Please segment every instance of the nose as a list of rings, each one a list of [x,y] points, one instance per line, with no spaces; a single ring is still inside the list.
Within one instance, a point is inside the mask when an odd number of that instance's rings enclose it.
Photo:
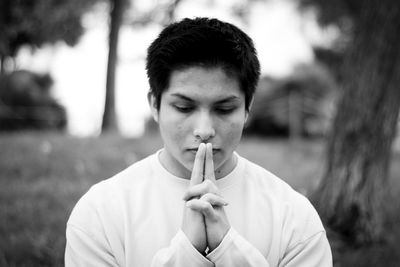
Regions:
[[[203,142],[205,142],[215,136],[215,131],[212,118],[208,112],[200,112],[197,117],[195,122],[194,129],[193,133],[197,140],[198,139],[199,139]]]

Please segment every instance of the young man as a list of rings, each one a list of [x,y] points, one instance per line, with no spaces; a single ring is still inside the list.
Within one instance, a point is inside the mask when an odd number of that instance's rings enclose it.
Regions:
[[[151,89],[148,98],[154,119],[158,122],[164,145],[162,150],[134,164],[117,175],[94,186],[83,196],[74,209],[67,224],[66,266],[195,266],[236,266],[240,267],[295,266],[332,266],[331,250],[318,215],[308,200],[271,173],[241,157],[234,151],[239,143],[259,76],[259,63],[251,39],[235,26],[215,19],[199,18],[180,21],[165,28],[148,49],[147,70]]]

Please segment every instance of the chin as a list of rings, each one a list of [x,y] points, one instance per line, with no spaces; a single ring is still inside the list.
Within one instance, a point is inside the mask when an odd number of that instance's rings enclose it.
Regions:
[[[226,161],[226,160],[224,161],[214,161],[214,172],[216,172],[221,169],[224,165],[224,164]]]
[[[194,163],[193,161],[186,161],[188,162],[183,162],[182,165],[185,169],[191,173],[193,169]]]
[[[193,169],[194,163],[194,159],[188,159],[184,157],[179,161],[179,162],[181,166],[182,168],[183,166],[184,171],[186,171],[191,175]]]

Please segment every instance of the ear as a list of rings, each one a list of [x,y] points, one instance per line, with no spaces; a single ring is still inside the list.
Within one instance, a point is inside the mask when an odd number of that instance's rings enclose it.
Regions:
[[[253,96],[250,102],[249,107],[245,112],[245,123],[246,123],[249,116],[249,114],[253,105],[254,99],[254,98]]]
[[[159,115],[156,102],[156,99],[153,94],[149,91],[147,95],[148,102],[150,107],[152,116],[154,120],[158,123],[158,115]]]

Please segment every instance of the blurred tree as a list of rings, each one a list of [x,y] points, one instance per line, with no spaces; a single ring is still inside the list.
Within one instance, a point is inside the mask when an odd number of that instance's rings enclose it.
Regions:
[[[141,27],[146,26],[152,23],[156,23],[165,26],[169,24],[175,20],[175,12],[180,3],[185,2],[182,0],[170,0],[159,3],[151,9],[146,12],[139,12],[135,13],[130,22],[131,25]]]
[[[109,43],[109,51],[107,71],[106,92],[105,104],[102,123],[102,133],[118,132],[117,119],[116,121],[115,98],[115,76],[118,57],[118,51],[117,53],[119,30],[123,24],[124,16],[124,12],[128,3],[133,3],[132,1],[124,0],[110,0],[110,20]],[[157,5],[148,12],[135,14],[133,19],[131,19],[130,24],[143,27],[151,23],[158,23],[164,25],[168,24],[174,20],[175,14],[175,9],[182,0],[172,0],[162,5]]]
[[[118,57],[118,47],[119,33],[121,25],[123,20],[124,10],[128,2],[127,0],[110,0],[110,16],[109,39],[109,48],[107,68],[106,87],[106,93],[104,110],[102,124],[102,133],[118,132],[117,122],[116,118],[115,101],[115,78],[116,68]]]
[[[315,63],[313,64],[303,64],[296,66],[292,74],[288,77],[277,79],[266,77],[261,77],[254,99],[252,110],[245,129],[245,134],[255,134],[265,136],[284,136],[290,137],[293,142],[303,137],[317,137],[325,135],[331,122],[332,112],[330,104],[335,97],[337,92],[337,85],[335,79],[327,68],[323,65]]]
[[[15,71],[8,74],[0,75],[0,131],[28,130],[64,130],[67,123],[67,119],[65,109],[51,96],[51,88],[53,81],[50,75],[46,74],[42,75],[27,71]]]
[[[317,6],[322,24],[335,23],[341,27],[346,41],[344,61],[341,74],[343,91],[338,103],[337,112],[328,144],[326,172],[313,198],[322,218],[328,226],[351,242],[360,244],[378,241],[384,237],[384,226],[385,218],[383,201],[387,190],[388,167],[391,154],[391,146],[395,137],[400,103],[400,31],[400,6],[397,0],[301,0],[305,6]]]
[[[55,1],[43,0],[0,0],[0,70],[2,74],[7,71],[6,62],[13,60],[21,46],[26,45],[34,48],[39,47],[46,43],[54,43],[60,40],[65,41],[68,45],[72,45],[76,44],[83,31],[81,23],[81,16],[96,2],[101,0],[59,0]]]
[[[340,51],[340,50],[329,47],[314,46],[313,48],[313,52],[315,57],[315,61],[319,62],[324,65],[328,67],[328,68],[335,77],[335,78],[338,83],[342,83],[342,68],[344,57],[344,51]]]

